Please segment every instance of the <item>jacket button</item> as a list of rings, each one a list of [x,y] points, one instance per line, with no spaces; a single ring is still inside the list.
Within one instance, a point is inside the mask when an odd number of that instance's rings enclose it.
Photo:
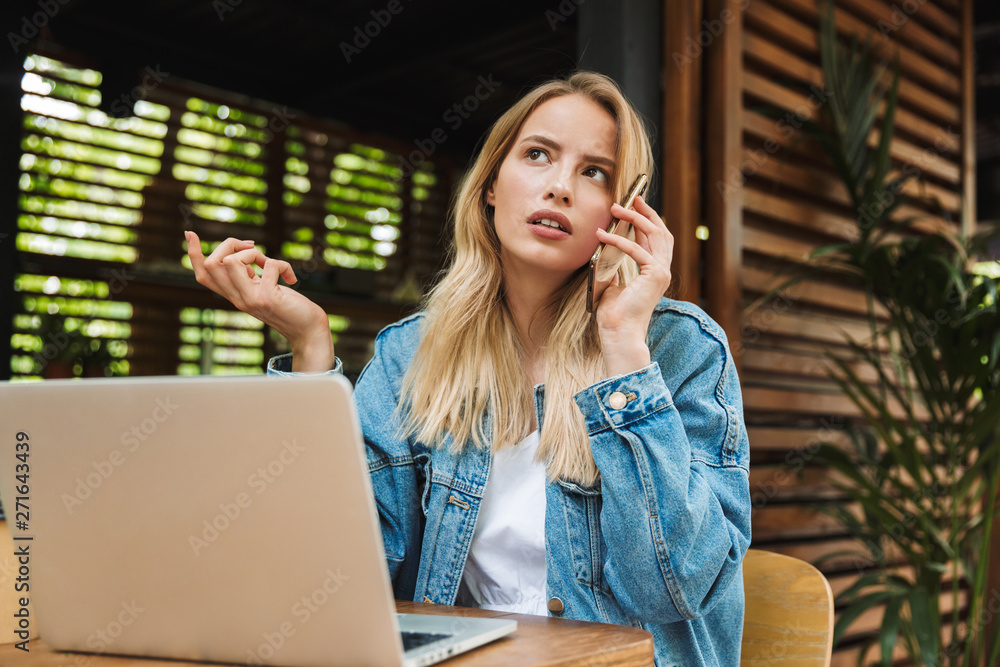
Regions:
[[[618,410],[624,408],[628,401],[625,395],[622,392],[616,391],[609,395],[609,404],[613,409]]]
[[[548,600],[547,606],[549,611],[554,614],[559,615],[563,613],[564,609],[564,605],[561,599],[557,597],[554,597]]]

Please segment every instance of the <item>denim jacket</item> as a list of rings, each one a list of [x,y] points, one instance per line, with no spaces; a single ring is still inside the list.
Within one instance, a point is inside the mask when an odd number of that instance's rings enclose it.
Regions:
[[[742,559],[750,541],[749,449],[738,378],[723,330],[700,309],[690,303],[661,299],[652,316],[646,337],[653,362],[639,371],[606,379],[579,392],[573,398],[584,416],[601,481],[590,489],[560,480],[546,482],[546,569],[550,616],[643,627],[654,636],[656,666],[738,665],[743,623]],[[435,449],[397,434],[401,382],[420,339],[420,313],[388,326],[376,338],[374,356],[356,382],[355,392],[390,573],[396,598],[453,605],[458,591],[492,460],[491,450],[470,445],[457,454],[449,444]],[[538,424],[544,419],[544,385],[533,389]],[[289,365],[288,357],[272,359],[268,372],[284,374]]]

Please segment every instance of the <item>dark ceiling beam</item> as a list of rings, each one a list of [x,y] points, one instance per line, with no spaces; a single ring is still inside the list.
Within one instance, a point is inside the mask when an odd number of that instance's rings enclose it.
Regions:
[[[658,0],[623,0],[617,3],[584,3],[579,5],[577,31],[579,61],[582,68],[600,71],[616,80],[639,113],[645,117],[653,144],[654,164],[660,165],[660,147],[656,129],[662,114],[662,5]],[[660,195],[657,188],[652,188],[650,202],[655,208],[659,208]],[[657,179],[651,177],[651,181],[654,185]]]
[[[402,0],[402,9],[348,64],[340,47],[373,20],[371,2],[317,3],[295,0],[276,3],[265,0],[164,0],[142,4],[123,0],[77,0],[53,20],[53,34],[61,45],[94,57],[105,76],[104,96],[112,101],[132,88],[143,68],[159,66],[174,76],[285,105],[307,114],[340,120],[364,131],[375,131],[409,141],[440,124],[443,110],[472,93],[478,76],[493,73],[505,86],[483,104],[455,135],[448,148],[469,153],[490,122],[522,92],[529,80],[571,69],[575,61],[574,19],[552,32],[545,18],[545,8],[527,0],[488,3],[442,2],[412,5]],[[232,6],[219,16],[213,7]]]

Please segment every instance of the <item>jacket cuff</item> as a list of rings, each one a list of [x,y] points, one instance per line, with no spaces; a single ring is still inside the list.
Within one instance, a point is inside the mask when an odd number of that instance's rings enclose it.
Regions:
[[[267,366],[267,375],[282,376],[290,376],[307,375],[307,373],[296,372],[292,371],[292,353],[281,354],[270,359]],[[340,359],[335,357],[334,367],[330,370],[325,372],[326,374],[333,373],[342,373],[342,363]]]
[[[672,396],[665,384],[658,363],[654,361],[649,366],[634,372],[609,378],[580,391],[574,396],[574,400],[583,414],[589,435],[602,430],[620,428],[674,404]]]

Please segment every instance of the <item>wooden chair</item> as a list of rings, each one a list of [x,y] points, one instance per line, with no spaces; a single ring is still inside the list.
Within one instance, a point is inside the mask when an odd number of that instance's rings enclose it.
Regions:
[[[827,667],[831,664],[834,617],[833,595],[829,584],[821,572],[805,561],[776,553],[751,549],[744,558],[745,615],[742,644],[741,665],[759,667],[771,666],[792,667]]]

